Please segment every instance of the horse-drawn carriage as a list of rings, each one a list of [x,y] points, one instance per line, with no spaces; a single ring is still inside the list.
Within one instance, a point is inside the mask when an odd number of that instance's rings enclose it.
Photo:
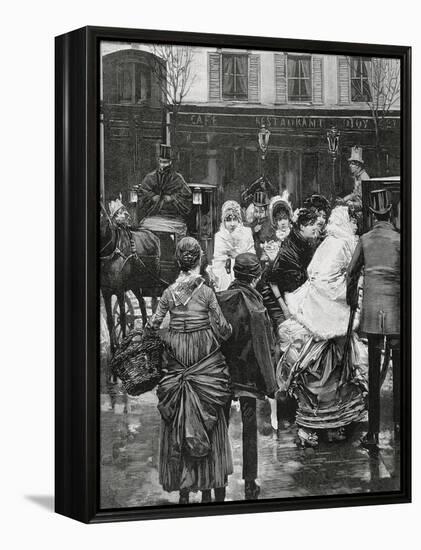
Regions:
[[[148,314],[153,310],[157,300],[165,288],[175,280],[178,270],[175,260],[175,250],[180,236],[168,226],[157,229],[145,229],[140,222],[140,228],[129,227],[115,223],[103,205],[101,211],[100,235],[101,288],[110,336],[112,351],[120,338],[126,334],[126,328],[133,329],[138,318],[144,325]],[[216,228],[217,204],[217,194],[215,186],[207,184],[189,184],[193,198],[193,207],[186,221],[188,235],[192,236],[199,241],[209,261],[213,254],[213,237]],[[138,302],[138,308],[134,297]]]

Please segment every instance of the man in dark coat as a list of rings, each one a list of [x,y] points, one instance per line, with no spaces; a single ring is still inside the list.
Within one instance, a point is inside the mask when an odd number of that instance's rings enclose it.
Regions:
[[[259,191],[254,194],[253,201],[254,212],[253,213],[253,220],[250,224],[250,228],[251,228],[257,256],[261,262],[265,262],[266,255],[263,248],[263,243],[272,239],[273,229],[268,216],[269,199],[266,193],[261,191]]]
[[[256,254],[244,253],[236,256],[234,268],[235,279],[228,289],[217,295],[224,316],[230,322],[233,331],[231,336],[222,346],[232,380],[235,397],[239,396],[243,427],[243,477],[245,481],[245,496],[247,500],[256,499],[261,488],[256,484],[257,472],[257,434],[256,399],[263,399],[265,395],[273,397],[277,387],[274,372],[274,351],[272,331],[269,318],[260,294],[254,289],[261,275],[261,266]],[[229,420],[229,405],[226,411]]]
[[[173,169],[171,157],[171,148],[165,145],[161,145],[160,150],[159,165],[158,169],[146,175],[142,182],[137,188],[139,203],[139,215],[141,219],[157,216],[170,220],[184,223],[192,207],[192,193],[182,176]]]
[[[376,220],[372,229],[361,237],[347,270],[347,300],[350,307],[356,309],[358,302],[358,281],[361,270],[364,266],[363,296],[360,329],[367,334],[369,363],[369,393],[368,432],[361,442],[368,448],[377,448],[380,423],[380,388],[381,352],[384,347],[385,337],[389,340],[389,346],[392,351],[393,371],[393,391],[395,434],[399,433],[400,367],[400,235],[390,222],[391,201],[386,189],[371,192],[371,204],[370,209]]]

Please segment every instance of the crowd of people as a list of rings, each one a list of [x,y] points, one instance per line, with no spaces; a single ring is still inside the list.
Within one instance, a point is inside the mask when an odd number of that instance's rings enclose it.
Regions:
[[[220,229],[215,233],[213,259],[205,269],[200,244],[193,237],[183,236],[180,220],[187,211],[188,187],[174,176],[164,175],[167,165],[159,168],[142,191],[147,194],[146,214],[143,223],[152,226],[168,213],[179,233],[175,255],[180,274],[161,296],[157,309],[148,323],[150,329],[159,330],[165,318],[169,318],[168,326],[161,332],[165,345],[164,375],[157,389],[158,408],[162,418],[159,470],[159,480],[166,491],[179,491],[181,503],[189,503],[189,493],[202,491],[202,502],[211,502],[213,489],[215,501],[223,501],[233,467],[228,429],[232,401],[239,403],[243,433],[243,475],[246,499],[256,499],[259,494],[258,476],[257,399],[269,399],[273,429],[281,432],[295,422],[298,446],[317,447],[322,440],[332,443],[345,440],[352,425],[364,419],[368,411],[368,432],[361,442],[370,449],[377,448],[379,432],[380,358],[386,339],[393,355],[393,379],[395,395],[395,430],[399,433],[399,310],[400,280],[399,235],[390,221],[391,202],[387,190],[379,190],[372,194],[370,209],[374,218],[373,230],[359,237],[361,186],[356,185],[351,195],[332,204],[322,195],[308,196],[301,208],[293,210],[286,194],[269,198],[264,190],[256,191],[250,206],[229,200],[222,204]],[[154,179],[172,183],[171,192],[163,193],[152,185]],[[349,162],[363,164],[358,148],[354,148]]]

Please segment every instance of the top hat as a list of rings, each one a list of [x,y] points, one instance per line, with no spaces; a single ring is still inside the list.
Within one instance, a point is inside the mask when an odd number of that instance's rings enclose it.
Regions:
[[[385,214],[391,210],[392,204],[390,192],[386,189],[377,190],[371,191],[370,196],[370,204],[369,208],[372,213],[381,215]]]
[[[268,206],[269,202],[267,194],[263,191],[258,191],[254,193],[253,199],[253,203],[255,206],[262,207]]]
[[[255,254],[249,253],[241,253],[235,258],[234,273],[241,276],[248,278],[251,280],[260,276],[262,272],[261,264],[258,258]]]
[[[171,146],[163,144],[160,144],[160,149],[159,158],[167,160],[172,160],[171,153]]]
[[[357,146],[355,146],[351,148],[351,157],[347,159],[349,163],[350,162],[359,162],[360,164],[364,164],[364,162],[362,158],[362,148]]]

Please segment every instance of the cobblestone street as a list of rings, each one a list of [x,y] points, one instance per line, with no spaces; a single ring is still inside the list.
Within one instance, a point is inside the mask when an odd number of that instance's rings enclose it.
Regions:
[[[394,445],[391,418],[391,380],[389,376],[384,383],[382,399],[382,427],[379,457],[375,458],[369,456],[367,451],[360,447],[359,440],[366,427],[364,423],[355,426],[347,441],[340,443],[321,442],[318,449],[299,449],[295,442],[296,426],[278,434],[270,428],[270,409],[268,403],[262,402],[258,406],[259,440],[259,483],[261,487],[260,499],[281,498],[389,491],[399,490],[399,447]],[[112,508],[170,504],[178,502],[178,493],[165,493],[158,482],[158,457],[160,417],[156,407],[157,401],[154,391],[135,398],[129,398],[125,415],[122,395],[118,397],[114,412],[110,409],[109,395],[101,394],[101,508]],[[234,474],[230,476],[227,491],[227,500],[244,500],[244,483],[241,477],[242,460],[241,421],[240,413],[232,406],[229,430],[234,460]],[[200,502],[201,493],[191,495],[190,502]]]

